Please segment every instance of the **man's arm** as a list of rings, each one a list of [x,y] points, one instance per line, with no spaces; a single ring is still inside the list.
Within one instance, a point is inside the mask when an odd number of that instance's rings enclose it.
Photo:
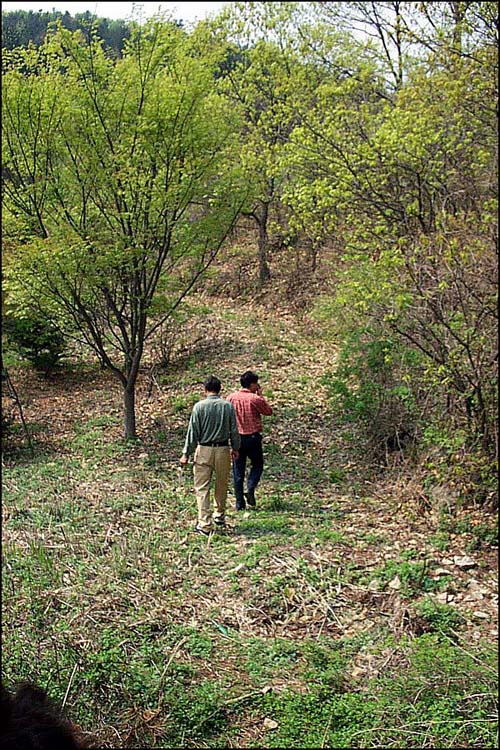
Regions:
[[[257,409],[259,413],[263,415],[268,416],[272,415],[273,411],[270,405],[262,395],[262,390],[259,385],[256,392],[255,391],[253,402]]]
[[[235,460],[238,458],[239,454],[238,452],[241,444],[241,440],[237,425],[236,415],[234,407],[231,403],[230,405],[230,420],[229,424],[230,428],[230,441],[232,450],[231,455],[232,459]]]
[[[193,408],[188,426],[187,432],[182,455],[180,459],[180,464],[185,465],[188,461],[188,456],[194,451],[199,440],[199,429],[198,410],[195,405]]]

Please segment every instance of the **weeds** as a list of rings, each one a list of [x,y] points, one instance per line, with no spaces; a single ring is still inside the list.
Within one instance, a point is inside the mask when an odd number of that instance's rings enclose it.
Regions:
[[[495,655],[487,623],[476,626],[482,638],[471,637],[469,609],[439,602],[435,595],[466,583],[466,574],[455,569],[454,579],[435,572],[442,552],[452,559],[466,545],[477,544],[478,553],[494,545],[493,526],[474,517],[442,515],[437,528],[386,492],[376,496],[352,463],[356,447],[355,434],[332,430],[314,396],[320,375],[308,375],[309,404],[290,409],[282,367],[262,373],[272,384],[276,415],[266,423],[266,466],[254,513],[235,514],[232,494],[228,499],[228,533],[201,540],[191,532],[197,511],[190,476],[180,483],[175,471],[193,395],[193,377],[207,365],[233,378],[222,355],[210,350],[210,362],[201,356],[176,380],[177,394],[164,400],[168,424],[131,449],[113,438],[120,429],[113,417],[79,413],[64,433],[59,451],[44,443],[49,431],[39,430],[36,456],[21,462],[19,453],[7,455],[4,466],[2,591],[3,605],[3,677],[8,686],[26,677],[44,685],[99,747],[495,747]],[[258,326],[239,343],[236,373],[264,351],[252,345]],[[268,327],[265,347],[272,367],[278,332]],[[306,356],[308,341],[297,336],[288,348],[298,358]],[[402,625],[401,609],[419,624],[418,637]],[[222,310],[237,326],[249,325],[244,315]],[[479,564],[473,575],[486,579]]]
[[[446,576],[438,578],[433,578],[431,574],[432,569],[432,565],[425,560],[412,562],[407,560],[397,561],[393,560],[389,560],[380,568],[372,573],[371,577],[376,579],[382,581],[384,587],[392,583],[395,588],[397,586],[400,595],[406,598],[411,598],[422,593],[441,590],[447,587],[450,579]]]
[[[416,605],[416,612],[426,621],[429,630],[439,632],[448,635],[465,623],[465,618],[454,608],[449,605],[440,603],[428,598],[424,598]]]

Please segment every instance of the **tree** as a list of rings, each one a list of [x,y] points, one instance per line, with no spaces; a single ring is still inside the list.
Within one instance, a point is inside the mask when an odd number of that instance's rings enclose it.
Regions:
[[[107,58],[101,42],[94,33],[89,40],[59,27],[38,50],[32,47],[14,57],[2,79],[4,207],[17,221],[24,219],[24,238],[10,254],[5,273],[8,304],[20,315],[27,309],[46,312],[61,326],[62,321],[87,343],[121,384],[123,390],[125,438],[136,438],[135,388],[145,343],[181,302],[215,258],[244,201],[240,169],[234,158],[236,124],[213,87],[213,60],[201,58],[180,28],[155,20],[135,31],[121,61]]]
[[[42,45],[50,23],[59,20],[66,29],[73,31],[80,29],[85,32],[96,21],[99,35],[113,56],[121,56],[125,42],[130,36],[132,23],[121,19],[115,20],[94,17],[88,12],[71,16],[68,11],[62,12],[54,10],[47,12],[38,11],[38,12],[19,10],[18,11],[2,11],[2,49],[12,50],[17,47],[24,47],[32,43],[36,46]]]
[[[253,219],[258,228],[258,257],[260,286],[264,285],[270,278],[269,260],[271,243],[270,229],[288,177],[288,166],[286,158],[286,145],[293,130],[300,121],[301,113],[310,107],[318,80],[318,70],[302,61],[297,51],[289,42],[290,28],[293,22],[293,3],[237,3],[233,12],[221,17],[224,31],[229,41],[226,54],[234,63],[224,68],[218,84],[233,106],[242,112],[241,154],[252,180],[251,203],[245,207],[245,214]],[[234,43],[236,39],[239,58],[235,53]]]
[[[382,78],[372,60],[364,54],[363,44],[342,31],[340,25],[330,26],[330,18],[327,24],[317,23],[309,27],[301,23],[300,32],[304,46],[304,52],[310,60],[310,65],[318,67],[321,72],[317,77],[318,83],[309,107],[302,110],[300,120],[294,128],[285,149],[289,177],[283,191],[283,201],[289,211],[289,226],[307,238],[310,249],[311,267],[315,270],[316,258],[324,244],[333,241],[338,248],[343,246],[342,232],[348,217],[353,210],[353,201],[370,201],[374,196],[363,181],[363,175],[371,163],[360,150],[361,146],[376,131],[384,112],[391,104]]]
[[[390,86],[386,69],[359,45],[358,63],[332,53],[331,26],[321,14],[314,38],[316,58],[331,68],[332,76],[317,92],[318,106],[310,111],[291,135],[288,153],[294,176],[285,196],[294,214],[315,230],[322,215],[328,215],[336,243],[343,250],[332,283],[333,304],[324,305],[330,328],[340,344],[344,380],[334,386],[364,413],[368,427],[377,437],[387,435],[386,427],[398,428],[401,414],[418,419],[421,430],[431,426],[447,437],[459,427],[469,442],[490,457],[498,454],[496,439],[496,309],[493,303],[496,288],[497,122],[495,117],[497,48],[489,3],[424,3],[423,25],[417,24],[419,8],[409,14],[407,4],[398,4],[399,26],[415,53],[410,65],[395,68]],[[390,425],[389,400],[393,395],[395,421]],[[363,11],[376,10],[384,4],[367,3]],[[363,10],[359,4],[349,4],[348,11]]]

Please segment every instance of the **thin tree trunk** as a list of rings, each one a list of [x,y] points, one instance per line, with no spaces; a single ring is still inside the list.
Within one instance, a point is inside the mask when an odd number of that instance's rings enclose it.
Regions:
[[[124,431],[126,440],[133,440],[137,438],[136,427],[135,402],[135,378],[133,382],[128,382],[123,391],[124,415]]]
[[[317,260],[318,250],[314,246],[311,252],[311,271],[314,275],[315,274],[317,269]]]
[[[269,207],[269,203],[263,202],[262,212],[258,220],[259,230],[258,248],[259,256],[259,280],[261,286],[267,282],[270,278],[270,271],[267,260],[268,238],[267,228]]]
[[[2,378],[5,378],[11,396],[15,402],[18,408],[23,427],[28,443],[30,450],[31,455],[34,456],[34,450],[33,445],[29,431],[25,419],[21,401],[18,395],[13,383],[7,370],[2,367]]]
[[[453,18],[453,48],[456,53],[461,54],[462,50],[463,25],[465,17],[466,7],[466,3],[457,1],[455,2],[451,2],[451,7]]]

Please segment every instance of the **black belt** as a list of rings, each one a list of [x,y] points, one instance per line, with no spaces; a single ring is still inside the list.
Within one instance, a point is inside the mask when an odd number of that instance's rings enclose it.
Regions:
[[[200,443],[201,446],[208,447],[224,447],[229,445],[229,441],[227,440],[225,441],[217,442],[217,441],[202,443]]]

